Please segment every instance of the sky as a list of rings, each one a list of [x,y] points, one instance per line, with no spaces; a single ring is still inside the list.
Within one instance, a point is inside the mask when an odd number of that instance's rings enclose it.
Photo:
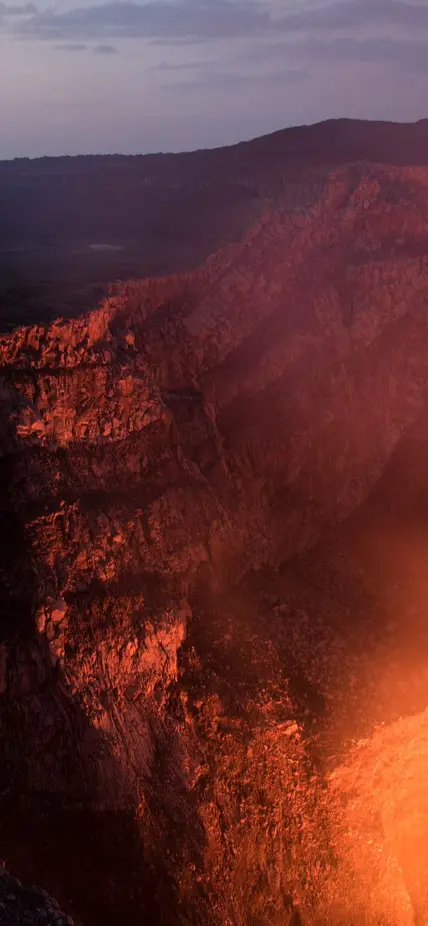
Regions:
[[[176,151],[229,144],[291,125],[305,124],[342,116],[360,118],[411,121],[428,116],[428,0],[253,0],[62,0],[35,0],[16,2],[0,0],[0,158],[84,153]]]

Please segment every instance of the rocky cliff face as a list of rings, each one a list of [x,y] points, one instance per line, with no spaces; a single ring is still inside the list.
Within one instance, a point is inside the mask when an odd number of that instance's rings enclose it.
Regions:
[[[275,926],[298,907],[307,923],[342,922],[349,873],[340,859],[326,769],[345,738],[376,720],[374,688],[368,681],[370,659],[392,651],[384,600],[349,538],[376,509],[375,494],[386,486],[380,514],[396,502],[388,471],[427,412],[428,170],[359,164],[335,170],[301,199],[281,199],[240,242],[215,254],[195,273],[118,288],[100,308],[77,320],[19,329],[1,339],[1,524],[3,549],[1,602],[0,705],[4,744],[0,761],[0,845],[18,870],[50,888],[73,915],[77,910],[87,926],[118,922],[207,923]],[[370,922],[397,923],[395,911],[370,909]],[[421,894],[404,885],[405,903],[422,909]],[[355,924],[365,916],[365,887],[353,906]]]

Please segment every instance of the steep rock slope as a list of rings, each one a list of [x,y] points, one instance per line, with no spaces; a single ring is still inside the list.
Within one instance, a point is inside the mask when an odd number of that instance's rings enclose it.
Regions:
[[[408,431],[426,414],[428,395],[428,254],[428,174],[426,169],[358,164],[334,171],[303,205],[278,203],[240,242],[215,254],[195,273],[118,288],[100,308],[79,320],[21,329],[1,338],[2,591],[1,595],[0,706],[5,745],[0,762],[1,802],[0,840],[17,866],[79,912],[87,924],[149,921],[163,923],[276,924],[298,905],[309,922],[335,920],[330,891],[335,852],[323,777],[331,741],[329,695],[362,683],[364,672],[352,668],[352,620],[363,612],[370,627],[370,606],[361,607],[356,590],[341,628],[336,604],[329,625],[321,595],[310,629],[310,596],[292,567],[273,601],[263,593],[265,584],[276,585],[269,570],[286,567],[366,504]],[[385,908],[382,922],[396,923]]]

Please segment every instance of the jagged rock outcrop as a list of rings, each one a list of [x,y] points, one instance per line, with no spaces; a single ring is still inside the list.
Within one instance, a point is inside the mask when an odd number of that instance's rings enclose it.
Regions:
[[[20,881],[9,874],[5,869],[0,867],[0,922],[5,926],[73,926],[75,920],[61,912],[57,903],[46,891],[34,887],[30,888],[23,887]]]
[[[6,553],[2,564],[0,706],[5,744],[0,761],[3,842],[11,839],[6,803],[13,801],[16,833],[34,825],[53,846],[58,823],[74,828],[72,853],[83,847],[90,866],[105,839],[116,847],[103,858],[91,896],[83,873],[70,879],[59,861],[57,897],[68,891],[87,925],[124,922],[199,923],[276,924],[297,905],[310,922],[323,922],[323,900],[334,857],[318,747],[325,761],[329,736],[313,732],[323,710],[329,724],[329,694],[354,675],[354,689],[362,682],[337,613],[317,626],[318,638],[311,638],[311,597],[290,578],[281,599],[270,601],[259,592],[272,570],[283,570],[366,504],[405,435],[426,412],[428,397],[427,244],[428,170],[359,164],[332,172],[304,209],[277,204],[238,244],[225,248],[189,276],[128,286],[84,318],[14,331],[0,340],[2,413],[0,417],[2,538]],[[11,840],[15,867],[24,865],[18,842]],[[44,864],[51,887],[53,862],[47,857]]]

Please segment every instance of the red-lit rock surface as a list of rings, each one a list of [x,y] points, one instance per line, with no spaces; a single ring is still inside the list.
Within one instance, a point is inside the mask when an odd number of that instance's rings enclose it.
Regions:
[[[406,518],[414,501],[422,511],[428,389],[428,169],[392,168],[363,164],[337,170],[320,186],[281,198],[240,243],[221,250],[192,275],[120,287],[103,306],[82,319],[18,330],[0,339],[2,415],[0,422],[2,519],[0,701],[3,736],[0,763],[0,849],[13,869],[52,890],[65,908],[91,926],[140,923],[278,926],[297,905],[305,923],[342,923],[353,856],[338,848],[336,787],[327,773],[340,762],[346,736],[370,735],[373,723],[425,708],[423,677],[408,689],[400,620],[416,608],[411,588],[387,560],[383,575],[368,547],[385,528],[386,513],[397,509],[397,483]],[[405,881],[399,905],[369,906],[363,885],[346,922],[410,923],[424,893]],[[423,622],[414,620],[412,641],[422,663],[425,643]],[[394,844],[387,834],[385,850],[395,865]],[[388,596],[392,568],[396,597]]]

